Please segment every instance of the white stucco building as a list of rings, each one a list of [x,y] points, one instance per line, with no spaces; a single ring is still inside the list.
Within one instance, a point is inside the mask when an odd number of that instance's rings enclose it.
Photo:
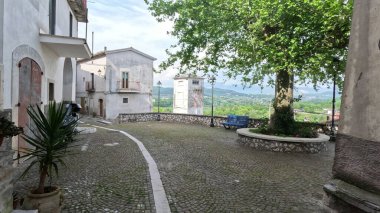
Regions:
[[[199,115],[203,115],[203,99],[204,83],[204,79],[200,77],[194,75],[188,74],[190,75],[177,75],[174,79],[173,96],[174,94],[173,101],[173,113],[192,114]]]
[[[0,59],[1,85],[0,110],[11,110],[12,114],[12,119],[18,126],[27,126],[27,120],[26,107],[31,104],[38,104],[43,107],[50,101],[54,100],[58,102],[75,100],[75,80],[76,58],[89,58],[91,54],[85,39],[78,38],[78,22],[87,22],[87,15],[86,0],[77,1],[65,0],[13,0],[11,1],[1,1],[0,10],[3,15],[0,27],[1,31],[0,44],[1,55]]]
[[[83,113],[99,116],[109,119],[115,119],[121,113],[135,113],[152,112],[152,106],[153,72],[153,62],[157,59],[131,47],[129,48],[108,51],[105,50],[96,54],[90,59],[78,60],[76,88],[76,101],[82,105]]]
[[[58,102],[75,100],[75,80],[76,58],[89,58],[91,54],[85,39],[78,38],[78,22],[87,22],[87,9],[86,0],[0,0],[0,113],[12,119],[16,125],[24,127],[24,131],[28,131],[29,120],[26,109],[31,104],[43,107],[53,100]],[[13,137],[12,148],[18,150],[28,146],[18,137]],[[2,200],[0,190],[0,212],[8,212],[6,201]],[[5,170],[1,166],[5,164],[0,163],[1,170]],[[0,162],[2,159],[2,155],[0,155]]]

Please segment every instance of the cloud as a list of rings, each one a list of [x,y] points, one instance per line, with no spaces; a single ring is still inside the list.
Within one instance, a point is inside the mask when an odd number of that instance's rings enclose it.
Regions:
[[[131,46],[156,58],[154,65],[156,69],[161,62],[167,59],[166,50],[173,44],[177,43],[177,40],[166,33],[173,29],[173,23],[169,22],[160,23],[152,16],[143,0],[88,0],[89,13],[88,34],[88,41],[90,48],[92,43],[91,32],[95,32],[94,47],[94,52],[102,51],[106,45],[108,50],[126,48]],[[258,90],[257,86],[250,88],[243,89],[239,77],[235,80],[223,76],[223,72],[221,70],[217,76],[216,86],[229,88],[238,91],[244,91],[249,92]],[[163,72],[154,74],[154,85],[160,80],[165,87],[172,87],[174,76],[179,72],[173,68],[171,68]],[[79,37],[85,37],[85,24],[81,23],[79,26]]]
[[[167,59],[166,51],[172,44],[176,43],[176,39],[166,33],[172,30],[173,23],[169,22],[158,23],[150,14],[144,1],[126,0],[92,0],[88,2],[89,12],[88,35],[88,44],[92,44],[91,32],[94,32],[94,52],[102,51],[106,45],[108,50],[133,47],[156,58],[154,65],[156,69],[161,62]],[[159,74],[154,74],[155,82],[159,80],[166,86],[171,86],[173,77],[177,73],[175,69],[171,69]],[[79,35],[85,38],[85,24],[79,25]]]

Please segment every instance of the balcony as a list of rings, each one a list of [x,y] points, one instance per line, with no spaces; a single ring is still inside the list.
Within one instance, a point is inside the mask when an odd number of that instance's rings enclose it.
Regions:
[[[132,81],[126,81],[128,82],[122,81],[117,81],[117,92],[122,93],[140,93],[141,91],[141,89],[140,82]]]
[[[68,2],[74,14],[78,21],[79,22],[87,22],[87,0],[68,0]]]
[[[95,87],[93,82],[91,81],[86,81],[86,91],[90,93],[95,92]]]
[[[61,36],[46,34],[40,34],[40,43],[46,46],[54,52],[60,57],[85,58],[91,58],[91,52],[87,44],[85,39],[65,36]]]

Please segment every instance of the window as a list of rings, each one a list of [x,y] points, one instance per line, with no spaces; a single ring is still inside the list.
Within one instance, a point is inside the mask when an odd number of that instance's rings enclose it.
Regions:
[[[192,83],[194,85],[199,85],[199,80],[193,80]]]
[[[49,7],[49,30],[51,35],[55,35],[55,30],[56,14],[56,0],[50,0]]]
[[[71,13],[70,12],[69,16],[70,14],[69,19],[70,17],[69,22],[69,28],[70,26],[69,32],[69,36],[72,37],[73,29],[73,17]]]
[[[49,83],[49,92],[48,90],[49,101],[54,101],[54,83]]]
[[[123,103],[128,103],[128,98],[123,98]]]
[[[128,85],[129,87],[128,82],[128,72],[122,72],[122,80],[121,87],[124,88],[129,88]]]

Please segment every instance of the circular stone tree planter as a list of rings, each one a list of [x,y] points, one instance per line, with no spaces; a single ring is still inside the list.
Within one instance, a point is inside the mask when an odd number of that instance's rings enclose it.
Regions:
[[[327,150],[327,144],[329,140],[329,136],[320,133],[318,138],[307,138],[287,137],[283,137],[275,136],[253,133],[248,130],[252,128],[243,128],[237,130],[238,138],[239,136],[238,142],[244,145],[255,149],[262,150],[278,152],[286,152],[309,153],[318,153]]]

